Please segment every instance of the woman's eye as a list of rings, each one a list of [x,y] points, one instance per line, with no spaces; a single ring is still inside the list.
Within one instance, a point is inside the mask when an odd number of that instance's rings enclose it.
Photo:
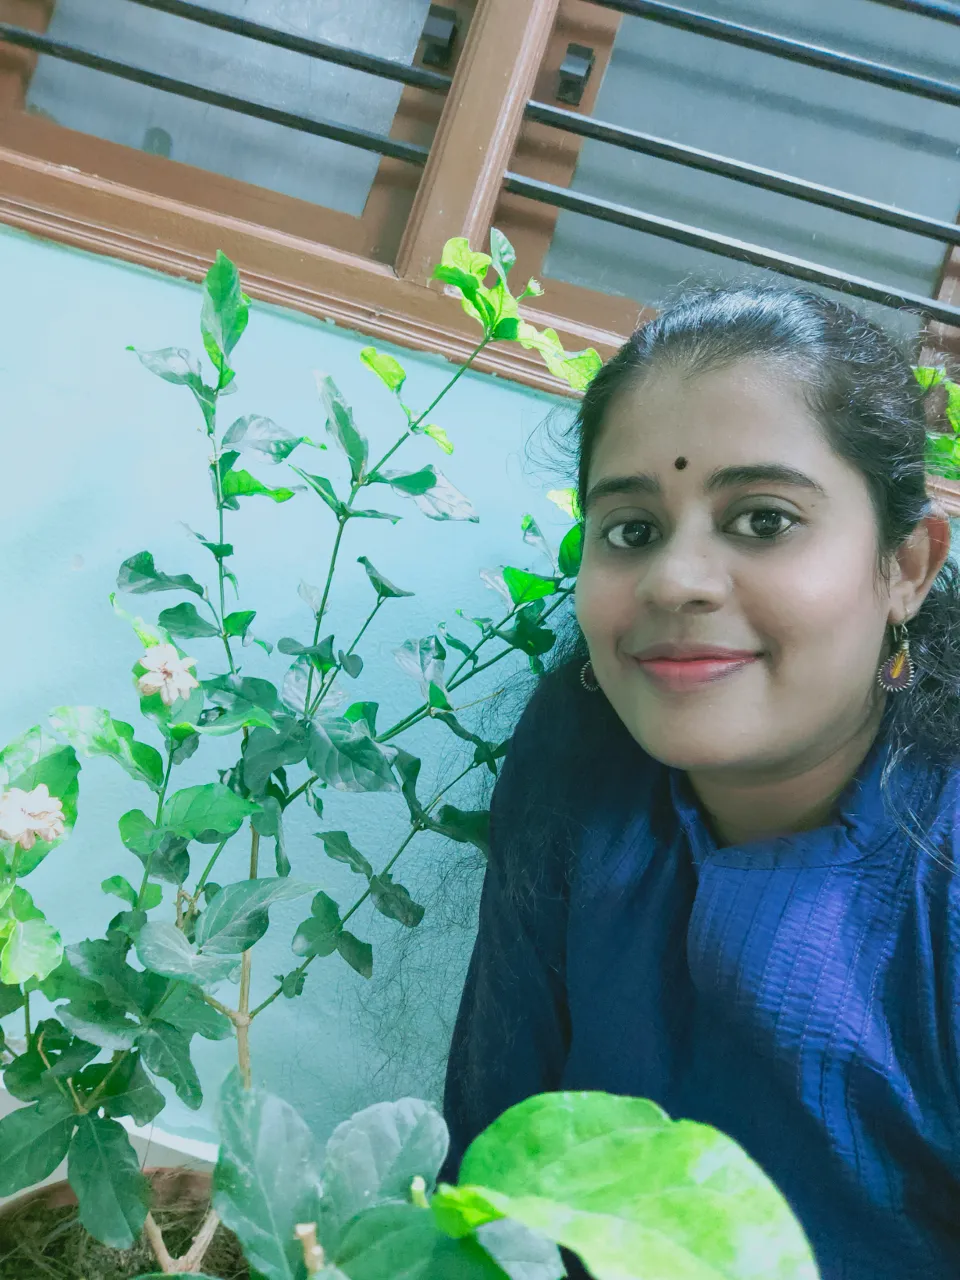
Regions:
[[[603,535],[605,541],[614,548],[628,550],[647,548],[656,539],[657,531],[651,523],[645,521],[635,520],[617,524],[607,529]]]
[[[730,527],[732,531],[741,536],[756,539],[773,539],[789,531],[797,522],[794,518],[777,509],[769,509],[757,508],[740,514],[735,518]]]

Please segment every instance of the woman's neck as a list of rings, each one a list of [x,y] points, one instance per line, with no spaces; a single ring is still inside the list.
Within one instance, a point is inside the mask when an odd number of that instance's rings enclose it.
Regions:
[[[884,712],[881,705],[856,729],[831,746],[810,751],[804,759],[792,762],[778,773],[731,776],[728,772],[692,771],[688,775],[694,790],[709,816],[715,837],[720,845],[735,845],[758,839],[815,829],[829,822],[839,797],[857,772],[876,738]]]

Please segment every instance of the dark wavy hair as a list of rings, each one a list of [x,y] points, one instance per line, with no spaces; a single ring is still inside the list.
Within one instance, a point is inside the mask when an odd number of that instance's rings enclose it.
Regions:
[[[899,547],[931,509],[925,478],[926,418],[925,393],[915,377],[908,356],[880,326],[837,301],[807,290],[748,285],[690,291],[635,333],[602,368],[588,388],[571,431],[581,505],[584,501],[591,460],[613,397],[656,370],[675,369],[694,375],[749,359],[764,359],[798,385],[836,453],[864,476],[876,517],[879,564]],[[908,630],[918,680],[909,692],[893,697],[888,719],[893,761],[910,753],[932,763],[952,765],[960,761],[960,569],[949,559]]]

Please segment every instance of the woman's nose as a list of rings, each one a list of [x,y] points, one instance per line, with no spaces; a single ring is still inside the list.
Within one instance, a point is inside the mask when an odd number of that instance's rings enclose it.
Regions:
[[[647,572],[638,584],[638,593],[648,605],[670,612],[708,612],[720,608],[728,598],[730,587],[729,572],[718,549],[712,546],[712,538],[694,534],[674,533],[657,549]]]

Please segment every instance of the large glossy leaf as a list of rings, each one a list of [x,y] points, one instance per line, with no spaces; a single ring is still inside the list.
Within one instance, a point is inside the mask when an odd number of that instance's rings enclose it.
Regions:
[[[476,1233],[477,1240],[511,1280],[563,1280],[567,1273],[558,1248],[553,1242],[509,1219],[502,1219],[480,1227]]]
[[[357,1113],[336,1128],[328,1141],[323,1170],[324,1195],[321,1210],[321,1240],[326,1250],[335,1251],[347,1223],[359,1212],[389,1200],[409,1201],[412,1180],[419,1175],[431,1189],[448,1151],[448,1134],[446,1125],[434,1106],[417,1099],[406,1098],[397,1102],[377,1104]]]
[[[163,805],[162,824],[167,831],[186,840],[192,840],[211,831],[219,837],[234,835],[249,815],[259,811],[259,805],[245,799],[218,782],[187,788],[176,793]]]
[[[508,1110],[473,1142],[463,1160],[460,1188],[441,1190],[431,1204],[443,1228],[456,1235],[506,1215],[578,1253],[597,1280],[733,1280],[761,1275],[767,1280],[815,1280],[817,1272],[809,1246],[781,1194],[735,1142],[712,1128],[689,1121],[672,1121],[651,1101],[596,1093],[558,1093],[536,1096]]]
[[[176,575],[168,575],[156,569],[152,553],[144,551],[129,558],[122,564],[118,575],[117,584],[120,590],[138,594],[178,590],[185,590],[200,596],[204,595],[204,588],[188,574]]]
[[[0,1196],[10,1196],[47,1178],[66,1156],[77,1118],[72,1105],[57,1091],[35,1105],[15,1110],[0,1121]]]
[[[303,442],[304,437],[295,435],[268,418],[255,414],[240,417],[229,427],[222,440],[223,445],[235,445],[242,449],[253,449],[265,455],[276,464],[283,461]]]
[[[574,353],[565,352],[555,330],[548,328],[540,332],[531,324],[521,321],[518,328],[517,337],[523,347],[538,350],[550,372],[567,383],[575,391],[585,391],[602,366],[602,359],[594,349],[590,348]]]
[[[203,1100],[201,1085],[190,1057],[189,1038],[181,1031],[161,1019],[156,1019],[140,1033],[137,1042],[143,1061],[149,1070],[172,1083],[178,1096],[190,1109],[198,1110]]]
[[[559,551],[559,568],[562,575],[567,578],[576,577],[579,571],[582,555],[583,533],[582,526],[578,524],[568,531],[561,543]]]
[[[259,1089],[245,1090],[236,1070],[227,1079],[221,1092],[220,1121],[221,1146],[214,1176],[214,1207],[227,1227],[237,1235],[252,1268],[269,1280],[300,1280],[303,1275],[303,1250],[294,1233],[297,1224],[318,1221],[319,1176],[313,1139],[308,1128],[289,1104]]]
[[[516,262],[516,252],[507,237],[498,228],[491,228],[490,235],[492,264],[504,285],[507,285],[507,277]]]
[[[87,1114],[80,1119],[68,1153],[68,1179],[78,1201],[80,1223],[96,1239],[114,1249],[129,1249],[140,1234],[148,1211],[149,1183],[140,1170],[139,1162],[124,1128],[115,1121]]]
[[[181,348],[169,348],[153,351],[141,351],[129,346],[128,350],[134,351],[145,368],[164,380],[176,385],[185,385],[196,391],[202,388],[200,364],[190,352]]]
[[[172,635],[188,638],[204,638],[217,637],[220,633],[217,627],[199,614],[193,603],[185,602],[177,606],[160,612],[158,622]]]
[[[475,523],[480,520],[470,502],[445,476],[430,465],[415,473],[406,473],[391,471],[378,472],[377,477],[390,484],[395,491],[412,499],[424,514],[433,520],[464,520]]]
[[[153,746],[135,740],[133,727],[128,723],[113,719],[107,711],[101,708],[78,706],[65,706],[54,709],[50,717],[52,728],[64,737],[81,754],[87,757],[106,756],[116,761],[134,778],[145,783],[157,792],[161,788],[164,771],[163,758]],[[191,605],[182,605],[182,609],[193,609]]]
[[[139,1031],[139,1024],[106,1001],[93,1002],[74,1000],[57,1008],[57,1017],[75,1036],[109,1051],[131,1049]]]
[[[269,926],[268,908],[274,903],[297,898],[312,892],[312,887],[284,877],[248,880],[225,886],[216,896],[201,916],[196,933],[196,943],[207,954],[239,955],[262,937]]]
[[[233,1025],[227,1017],[205,1001],[199,991],[194,987],[179,982],[163,1000],[161,1012],[164,1021],[174,1026],[188,1037],[197,1034],[206,1039],[216,1041],[230,1038],[233,1034]]]
[[[367,347],[361,350],[360,358],[381,380],[390,390],[396,393],[400,391],[406,378],[406,372],[396,359],[388,354],[378,351],[373,347]]]
[[[523,570],[507,566],[503,571],[503,577],[513,604],[524,605],[556,593],[557,585],[555,580]]]
[[[361,1214],[348,1225],[333,1259],[335,1265],[352,1280],[504,1280],[505,1273],[475,1239],[449,1239],[440,1233],[428,1210],[409,1204],[382,1204]]]
[[[33,979],[41,981],[56,969],[62,959],[63,947],[59,933],[40,916],[23,920],[14,918],[5,926],[0,919],[0,982],[12,985],[18,985]]]
[[[436,634],[417,640],[406,640],[394,653],[395,659],[402,670],[420,683],[421,691],[426,697],[430,685],[435,684],[441,688],[445,686],[444,664],[446,657],[446,651]]]
[[[164,1097],[151,1081],[144,1069],[138,1053],[129,1053],[125,1057],[116,1069],[112,1070],[112,1064],[102,1064],[110,1074],[103,1098],[104,1110],[110,1118],[129,1116],[137,1126],[145,1126],[155,1119],[165,1105]]]
[[[216,983],[232,975],[237,967],[236,957],[201,953],[172,923],[151,921],[140,930],[136,940],[137,954],[144,967],[165,977],[182,979],[202,987]]]
[[[205,278],[201,316],[201,331],[207,352],[217,369],[221,369],[246,328],[249,317],[249,304],[241,289],[237,267],[219,250]]]
[[[350,465],[351,475],[354,485],[362,478],[368,455],[368,445],[366,439],[355,426],[352,413],[332,378],[325,374],[317,373],[316,377],[318,390],[327,414],[327,430],[340,446],[346,455]]]
[[[278,732],[264,728],[254,729],[249,735],[243,749],[243,773],[245,785],[253,795],[262,795],[272,772],[288,765],[298,763],[305,758],[307,747],[307,730],[299,721],[291,717],[286,717],[275,722]]]
[[[307,763],[320,779],[337,790],[350,792],[395,791],[399,788],[391,767],[394,751],[379,744],[370,736],[364,723],[353,723],[342,717],[322,714],[311,723],[307,745]]]
[[[407,597],[414,596],[413,592],[401,589],[392,584],[384,575],[380,573],[366,556],[358,557],[358,563],[363,565],[370,581],[378,595],[381,599]]]
[[[373,969],[373,957],[372,946],[358,938],[348,930],[342,929],[338,935],[336,949],[343,959],[361,976],[368,980],[372,977]]]
[[[291,469],[304,480],[313,491],[317,493],[326,504],[340,518],[347,517],[348,509],[345,503],[338,498],[330,481],[324,477],[310,474],[291,465]],[[315,613],[319,611],[319,592],[316,603],[312,604]],[[303,586],[300,593],[303,598]],[[316,587],[310,590],[316,591]]]

